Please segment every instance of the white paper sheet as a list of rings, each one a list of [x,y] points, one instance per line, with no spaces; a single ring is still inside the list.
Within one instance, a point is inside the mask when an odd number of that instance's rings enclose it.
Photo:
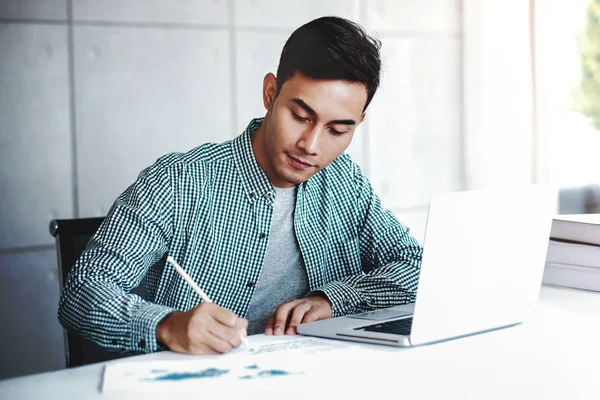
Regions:
[[[125,361],[108,364],[105,368],[102,388],[102,392],[147,392],[211,390],[215,389],[234,386],[239,389],[257,382],[272,381],[293,381],[299,377],[319,373],[319,357],[330,357],[338,351],[353,347],[352,343],[299,336],[291,336],[277,337],[260,335],[248,338],[254,351],[238,348],[226,355],[190,356],[176,360],[153,360]]]
[[[343,342],[302,336],[281,337],[267,336],[263,336],[251,337],[251,344],[253,351],[248,353],[253,355],[260,356],[282,352],[296,351],[305,354],[314,354],[343,349],[351,346],[347,342]],[[241,347],[238,351],[247,350]]]

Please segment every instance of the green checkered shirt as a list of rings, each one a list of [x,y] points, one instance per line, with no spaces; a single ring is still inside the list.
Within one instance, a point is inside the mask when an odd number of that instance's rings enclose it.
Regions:
[[[242,317],[246,315],[262,266],[269,238],[275,191],[254,157],[250,138],[263,119],[254,119],[241,136],[221,144],[204,144],[184,154],[174,153],[163,156],[153,165],[141,172],[135,183],[119,196],[109,211],[105,220],[70,273],[60,299],[58,315],[61,324],[111,350],[147,353],[159,349],[155,333],[158,323],[171,312],[192,309],[202,300],[166,262],[167,255],[172,255],[214,302]],[[368,180],[347,155],[343,154],[298,187],[294,221],[294,227],[311,291],[306,295],[323,294],[332,302],[334,316],[414,302],[423,250],[406,228],[389,212],[383,209]],[[145,300],[129,292],[145,279]]]

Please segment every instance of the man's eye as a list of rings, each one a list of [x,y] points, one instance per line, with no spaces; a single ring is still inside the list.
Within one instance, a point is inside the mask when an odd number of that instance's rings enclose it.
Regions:
[[[293,111],[292,113],[293,115],[296,120],[303,122],[307,122],[310,121],[306,118],[301,117],[295,113]]]
[[[329,128],[331,133],[333,133],[335,135],[341,135],[345,133],[346,132],[340,132],[332,128]]]

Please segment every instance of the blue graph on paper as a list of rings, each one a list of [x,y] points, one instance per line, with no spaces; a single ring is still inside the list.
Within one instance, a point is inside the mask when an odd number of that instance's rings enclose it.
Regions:
[[[196,371],[179,371],[157,370],[153,370],[150,372],[157,375],[150,378],[143,378],[142,381],[176,381],[191,380],[211,378],[217,378],[232,373],[232,370],[228,369],[221,369],[212,367]],[[297,372],[292,372],[281,369],[262,369],[257,364],[254,364],[243,367],[243,373],[237,372],[237,378],[245,380],[300,374]]]

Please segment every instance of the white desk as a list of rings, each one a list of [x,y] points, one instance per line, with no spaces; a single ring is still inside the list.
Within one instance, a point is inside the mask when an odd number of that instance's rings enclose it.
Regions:
[[[264,387],[250,393],[245,392],[243,398],[269,399],[312,398],[376,398],[381,394],[391,395],[395,398],[418,399],[458,398],[465,399],[600,399],[600,294],[561,288],[543,287],[535,317],[521,325],[471,337],[412,349],[356,344],[377,350],[366,358],[350,362],[343,360],[332,364],[330,373],[324,376],[301,379],[302,387],[279,387],[266,380]],[[0,399],[14,400],[21,399],[101,399],[166,398],[166,394],[101,394],[100,389],[103,363],[83,367],[33,375],[0,381]],[[175,359],[181,355],[166,352],[134,357],[136,360]],[[220,398],[231,398],[231,388],[223,388]],[[196,398],[207,393],[195,393]]]

